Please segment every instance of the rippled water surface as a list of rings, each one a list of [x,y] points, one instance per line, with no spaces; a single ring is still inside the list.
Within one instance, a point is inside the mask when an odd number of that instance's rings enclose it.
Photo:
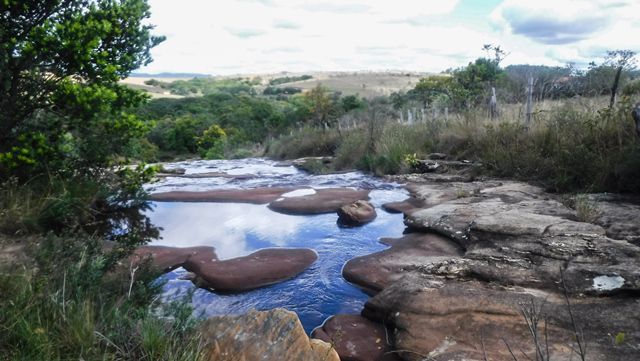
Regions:
[[[227,259],[246,255],[263,248],[284,247],[301,247],[314,249],[318,254],[318,260],[307,270],[293,279],[251,291],[234,294],[222,294],[195,288],[191,282],[179,279],[184,270],[178,269],[166,275],[165,297],[173,298],[194,290],[193,305],[197,312],[207,315],[241,314],[252,308],[260,310],[282,307],[297,312],[307,332],[318,326],[329,316],[339,313],[359,314],[368,296],[342,278],[341,270],[345,262],[354,257],[368,254],[387,248],[378,242],[379,237],[398,237],[403,231],[402,215],[388,213],[379,208],[383,203],[406,199],[407,193],[397,184],[389,184],[357,172],[334,175],[312,176],[289,166],[283,168],[272,161],[261,159],[245,159],[224,161],[199,161],[168,164],[167,168],[178,167],[186,169],[188,173],[223,172],[229,174],[254,174],[255,178],[250,179],[170,177],[146,187],[152,192],[175,190],[199,190],[285,186],[309,186],[314,188],[351,187],[371,190],[371,202],[376,206],[378,217],[372,222],[362,227],[352,228],[337,227],[337,214],[309,216],[284,215],[269,210],[266,205],[230,203],[154,203],[152,212],[147,213],[154,224],[163,228],[160,239],[152,244],[182,247],[197,246],[214,246],[220,259]]]

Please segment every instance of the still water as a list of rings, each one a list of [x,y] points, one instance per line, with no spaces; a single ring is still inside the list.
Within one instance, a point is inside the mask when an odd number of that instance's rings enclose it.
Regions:
[[[263,248],[286,247],[298,247],[314,249],[318,254],[318,260],[306,271],[294,278],[274,285],[236,294],[222,294],[195,288],[191,282],[179,278],[186,271],[180,268],[164,276],[165,283],[164,298],[171,299],[193,292],[192,302],[196,313],[209,316],[243,313],[253,308],[263,310],[281,307],[296,312],[307,332],[318,326],[328,317],[338,313],[359,314],[368,296],[342,278],[341,271],[344,263],[351,258],[376,252],[387,247],[378,242],[380,237],[400,237],[404,229],[401,214],[389,214],[380,208],[381,204],[405,199],[408,195],[399,184],[389,184],[358,172],[333,175],[314,176],[298,170],[291,166],[280,167],[276,162],[263,159],[181,162],[166,165],[167,168],[185,168],[188,174],[212,172],[223,172],[229,174],[251,174],[257,176],[251,179],[211,178],[189,178],[171,177],[147,186],[148,191],[159,192],[174,190],[200,190],[286,186],[307,186],[315,188],[348,187],[371,189],[371,203],[377,208],[378,218],[361,228],[338,228],[336,214],[305,216],[284,215],[269,210],[266,205],[230,203],[173,203],[155,202],[147,214],[155,225],[161,227],[161,238],[151,244],[181,247],[200,246],[214,246],[219,259],[228,259],[246,255]]]

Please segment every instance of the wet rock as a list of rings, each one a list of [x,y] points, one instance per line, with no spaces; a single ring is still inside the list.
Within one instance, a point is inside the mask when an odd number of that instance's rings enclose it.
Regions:
[[[579,358],[569,345],[575,345],[574,325],[582,332],[589,346],[587,359],[602,360],[623,360],[638,358],[640,351],[631,342],[619,348],[612,345],[611,339],[603,335],[617,333],[613,329],[631,330],[626,336],[637,341],[640,331],[635,325],[640,319],[633,310],[640,306],[638,300],[630,298],[604,299],[599,298],[573,299],[569,301],[575,322],[571,322],[571,316],[565,299],[559,294],[524,288],[505,288],[477,281],[449,282],[429,276],[414,274],[394,283],[366,303],[363,315],[384,323],[392,330],[391,339],[394,349],[404,351],[400,353],[404,360],[513,360],[507,345],[525,359],[535,359],[535,344],[522,312],[532,312],[538,315],[539,338],[543,339],[547,335],[549,342],[550,360],[566,360]],[[546,345],[541,343],[545,353]]]
[[[388,337],[387,333],[382,324],[373,322],[359,315],[336,315],[329,318],[321,327],[317,328],[312,332],[311,336],[332,344],[342,361],[393,361],[400,360],[391,350],[387,341]]]
[[[133,264],[137,265],[149,260],[153,269],[162,272],[167,272],[182,266],[191,257],[198,257],[207,258],[213,260],[217,259],[214,247],[190,247],[184,248],[161,246],[141,246],[136,249],[127,261],[121,262],[126,266]]]
[[[307,215],[337,212],[340,207],[347,205],[359,200],[369,200],[369,190],[356,190],[348,188],[327,188],[325,189],[318,189],[306,194],[302,193],[298,194],[284,194],[279,198],[273,201],[269,205],[270,209],[280,213],[298,215]]]
[[[244,315],[215,317],[206,320],[201,327],[202,336],[207,345],[207,360],[214,361],[254,361],[271,360],[294,361],[340,361],[336,352],[327,344],[319,340],[309,340],[296,314],[284,309],[274,309],[267,311],[251,311]]]
[[[340,207],[337,212],[338,216],[338,223],[345,226],[358,226],[363,225],[372,221],[376,218],[377,215],[374,207],[368,201],[362,200],[358,200],[353,203]]]
[[[377,293],[394,281],[398,280],[407,272],[434,263],[459,257],[463,254],[463,250],[456,244],[449,239],[436,234],[412,233],[397,239],[388,238],[381,241],[391,246],[389,249],[369,255],[355,258],[348,261],[343,268],[343,277],[348,281],[356,284],[371,293]]]
[[[294,277],[308,268],[317,259],[317,255],[312,249],[264,249],[246,256],[220,261],[212,259],[205,254],[200,254],[190,257],[182,266],[187,270],[194,273],[198,276],[198,286],[224,292],[234,292],[250,290],[280,282]]]
[[[281,197],[280,195],[300,189],[298,188],[266,187],[264,188],[242,189],[228,189],[204,191],[199,192],[187,191],[175,191],[156,193],[150,194],[150,200],[161,202],[231,202],[238,203],[265,204],[269,203]]]

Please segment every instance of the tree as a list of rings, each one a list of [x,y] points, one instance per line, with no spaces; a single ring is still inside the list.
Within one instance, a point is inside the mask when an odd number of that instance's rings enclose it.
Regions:
[[[614,51],[608,51],[607,56],[605,60],[605,64],[609,64],[616,68],[615,78],[611,89],[611,93],[610,104],[609,109],[613,108],[616,98],[621,75],[623,69],[628,68],[635,68],[635,52],[628,50],[616,50]]]
[[[335,106],[328,89],[319,84],[318,85],[303,95],[308,102],[312,117],[313,123],[316,126],[328,126],[332,118],[332,114],[334,111]]]
[[[443,94],[449,96],[451,84],[452,85],[452,76],[430,76],[425,78],[420,79],[414,88],[409,92],[411,97],[421,102],[425,110],[431,102],[438,96]]]
[[[150,49],[164,39],[151,35],[152,26],[143,23],[149,16],[149,7],[146,0],[3,0],[0,4],[0,173],[31,173],[73,162],[89,163],[93,166],[105,164],[111,155],[124,146],[131,137],[141,135],[145,126],[132,114],[131,109],[144,101],[146,96],[116,83],[135,69],[151,62]]]

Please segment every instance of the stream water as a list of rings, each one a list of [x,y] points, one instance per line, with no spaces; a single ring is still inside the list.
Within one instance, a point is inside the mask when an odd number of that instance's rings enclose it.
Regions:
[[[242,159],[243,160],[196,161],[167,164],[165,168],[185,168],[187,174],[214,172],[223,172],[229,174],[254,174],[256,178],[240,179],[216,177],[210,178],[169,177],[147,186],[147,190],[154,192],[177,190],[202,191],[200,190],[286,186],[309,186],[314,188],[351,187],[370,190],[371,203],[377,208],[378,218],[363,227],[342,228],[337,225],[336,213],[311,216],[284,215],[269,210],[266,205],[231,203],[213,203],[153,202],[147,215],[155,225],[161,227],[160,239],[150,244],[181,247],[198,246],[214,246],[219,259],[228,259],[249,254],[259,249],[279,247],[299,247],[315,249],[319,259],[306,271],[294,278],[277,284],[242,293],[221,294],[197,288],[189,281],[179,279],[186,271],[180,268],[163,276],[165,300],[175,299],[192,292],[192,302],[196,313],[208,316],[244,313],[252,308],[263,310],[281,307],[296,312],[307,332],[320,325],[329,316],[340,313],[359,314],[368,296],[355,286],[345,281],[341,274],[344,263],[355,257],[372,253],[387,248],[378,242],[380,237],[400,237],[404,229],[401,214],[389,214],[379,207],[384,203],[406,199],[407,193],[399,184],[387,183],[358,172],[330,175],[310,175],[291,166],[280,166],[275,162],[263,159]]]

